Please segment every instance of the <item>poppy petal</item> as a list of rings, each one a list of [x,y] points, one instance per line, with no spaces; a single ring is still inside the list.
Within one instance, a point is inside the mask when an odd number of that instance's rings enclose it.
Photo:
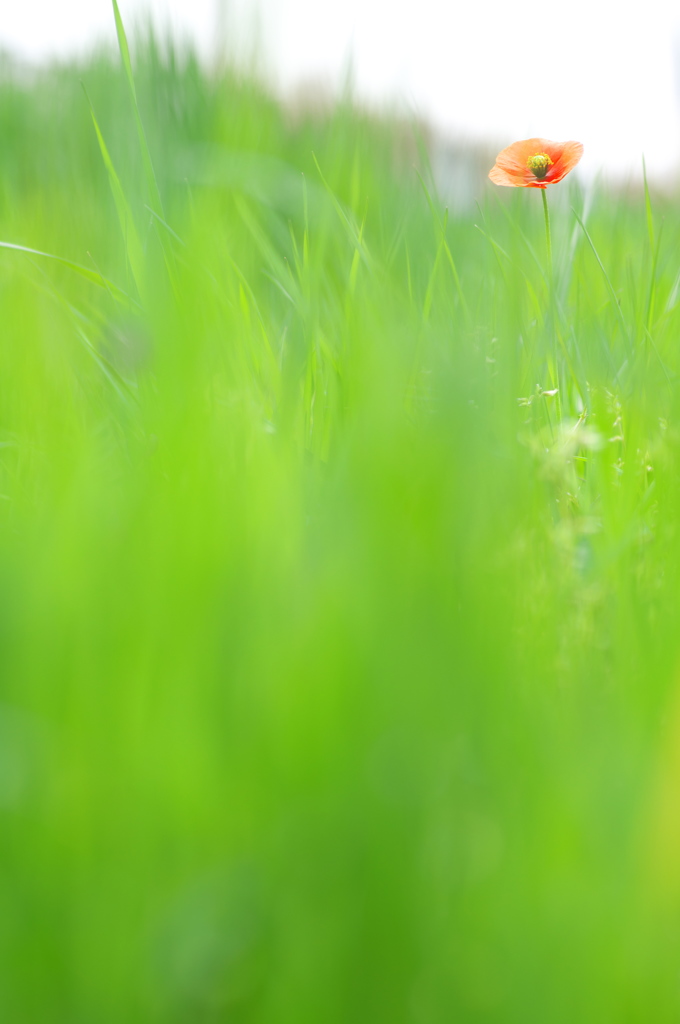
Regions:
[[[497,165],[510,172],[524,176],[527,170],[527,161],[531,155],[542,151],[541,147],[545,140],[534,138],[515,143],[500,152],[496,160]]]
[[[511,186],[515,186],[523,184],[523,175],[519,175],[515,172],[508,171],[497,164],[489,172],[488,176],[496,185]]]
[[[516,142],[507,147],[499,153],[494,167],[489,174],[489,178],[497,184],[509,186],[543,188],[550,184],[560,181],[579,161],[583,152],[583,144],[575,142],[560,143],[537,137]],[[529,165],[530,158],[539,154],[546,154],[551,162],[543,178],[537,177]]]
[[[558,160],[555,160],[546,177],[551,183],[555,183],[561,180],[573,169],[580,160],[583,154],[584,146],[580,143],[571,141],[564,144]]]

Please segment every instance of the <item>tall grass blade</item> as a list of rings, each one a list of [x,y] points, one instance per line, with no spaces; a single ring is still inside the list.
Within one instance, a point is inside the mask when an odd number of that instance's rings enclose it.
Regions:
[[[145,292],[145,256],[132,213],[124,191],[100,129],[95,112],[84,85],[83,89],[89,105],[92,118],[103,161],[107,171],[109,182],[117,213],[120,227],[125,241],[126,249],[132,273],[140,295],[144,298]]]
[[[127,39],[117,0],[112,0],[115,21],[120,53],[129,89],[135,122],[145,174],[150,206],[159,217],[164,218],[164,211],[151,156],[139,108],[136,89]]]
[[[17,251],[55,261],[70,269],[89,282],[105,289],[118,303],[127,308],[140,308],[136,302],[120,287],[100,273],[63,257],[24,246],[18,244],[0,241],[0,248]]]

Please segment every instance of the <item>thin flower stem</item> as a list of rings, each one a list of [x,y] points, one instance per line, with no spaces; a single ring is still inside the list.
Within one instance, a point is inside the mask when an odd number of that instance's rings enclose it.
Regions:
[[[549,213],[546,190],[541,188],[545,223],[547,256],[548,314],[550,325],[550,332],[552,336],[552,350],[553,356],[551,370],[554,385],[557,389],[558,415],[561,420],[561,385],[558,352],[558,339],[564,344],[559,333],[559,329],[556,319],[557,314],[554,287],[551,237]]]
[[[547,199],[547,189],[541,189],[545,221],[546,241],[547,248],[548,268],[549,279],[552,285],[553,268],[550,223],[549,213]]]

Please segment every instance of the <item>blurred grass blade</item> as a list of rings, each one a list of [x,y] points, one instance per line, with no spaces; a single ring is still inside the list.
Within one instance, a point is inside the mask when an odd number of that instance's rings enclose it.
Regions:
[[[150,205],[156,214],[163,218],[164,214],[163,206],[144,127],[140,114],[128,43],[117,0],[112,0],[120,53],[129,89],[144,168]]]
[[[132,273],[140,295],[143,299],[145,292],[145,255],[137,231],[131,210],[99,126],[95,112],[84,85],[83,89],[88,102],[101,153],[107,172],[120,226],[126,245],[126,250]]]
[[[602,273],[610,295],[613,306],[617,314],[618,318],[624,337],[627,341],[630,347],[632,343],[630,335],[619,299],[613,286],[602,260],[584,223],[577,211],[572,207],[573,212],[593,253]]]
[[[322,171],[318,160],[315,154],[311,154],[323,185],[340,220],[344,227],[348,237],[351,243],[364,261],[370,268],[370,255],[361,235],[361,229],[357,227],[352,218],[337,197],[327,181]]]
[[[183,240],[165,220],[154,210],[149,205],[144,205],[151,215],[165,230],[169,234],[175,239],[182,248],[186,248],[186,244]]]
[[[647,227],[650,247],[650,251],[654,252],[655,248],[654,241],[654,227],[651,201],[648,183],[645,159],[643,155],[642,161],[643,169],[643,179]]]
[[[17,244],[0,241],[0,248],[18,251],[56,261],[72,270],[85,279],[110,293],[113,298],[123,306],[130,308],[139,308],[138,304],[122,289],[99,272],[92,270],[66,258]]]
[[[435,262],[438,264],[441,253],[445,253],[453,278],[456,289],[464,315],[468,321],[470,313],[455,262],[446,238],[446,231],[448,224],[448,210],[446,210],[443,222],[440,220],[428,188],[422,176],[416,171],[419,180],[424,193],[436,227],[440,235],[439,245]],[[433,286],[434,278],[434,270],[430,282],[429,287]],[[426,301],[429,315],[429,307],[431,303],[431,295],[430,302]]]

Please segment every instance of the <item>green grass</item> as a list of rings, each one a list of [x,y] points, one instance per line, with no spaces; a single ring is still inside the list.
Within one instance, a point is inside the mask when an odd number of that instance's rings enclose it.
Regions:
[[[677,205],[648,194],[583,193],[575,174],[550,191],[554,278],[547,265],[542,207],[537,192],[485,187],[479,210],[446,214],[415,127],[341,103],[325,117],[288,113],[255,83],[228,72],[211,78],[189,53],[147,40],[134,49],[132,67],[109,55],[0,81],[0,240],[35,252],[0,247],[0,1015],[11,1024],[210,1024],[487,1024],[669,1024],[680,1019],[680,571],[680,272]]]

